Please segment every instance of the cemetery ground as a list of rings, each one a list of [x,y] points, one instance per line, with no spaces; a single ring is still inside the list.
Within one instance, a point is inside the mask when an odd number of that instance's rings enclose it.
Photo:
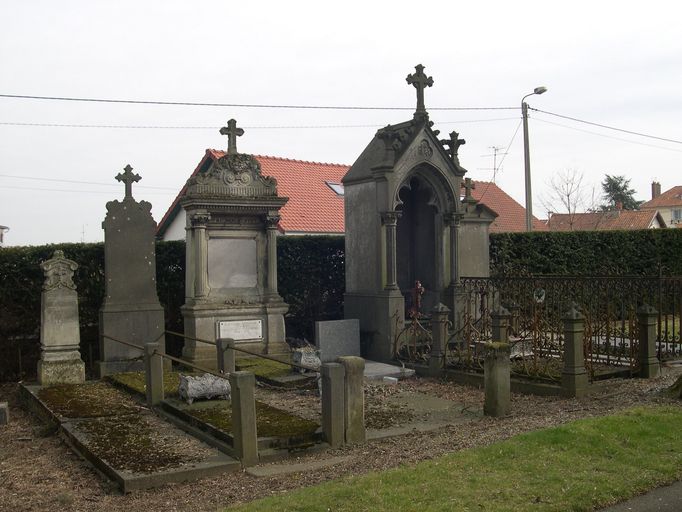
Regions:
[[[0,386],[0,401],[10,401],[10,423],[0,429],[0,487],[4,490],[0,510],[25,511],[33,510],[116,511],[218,510],[243,503],[247,510],[328,510],[378,510],[385,509],[464,510],[471,503],[474,510],[565,510],[559,497],[579,506],[576,510],[590,510],[594,498],[604,505],[680,477],[682,470],[682,441],[670,423],[679,425],[682,413],[679,402],[662,394],[681,370],[667,367],[664,375],[654,379],[614,379],[595,394],[581,400],[513,394],[511,415],[500,419],[482,416],[483,390],[432,379],[413,378],[392,386],[368,383],[365,391],[368,432],[408,425],[428,426],[430,413],[396,397],[421,395],[450,401],[460,421],[428,431],[413,429],[408,433],[336,449],[296,454],[290,458],[210,478],[121,495],[118,490],[70,450],[61,438],[19,407],[16,383]],[[319,401],[314,392],[297,390],[281,391],[259,386],[257,399],[292,413],[312,415]],[[586,418],[616,415],[637,406],[655,406],[659,408],[600,419],[600,424],[580,423],[558,431],[543,431],[490,446],[521,434]],[[551,454],[569,470],[563,475],[546,462]],[[633,428],[632,418],[646,424],[646,436]],[[247,502],[273,496],[274,502]],[[183,446],[178,449],[191,452],[193,446]],[[514,499],[521,500],[522,506],[514,508]]]

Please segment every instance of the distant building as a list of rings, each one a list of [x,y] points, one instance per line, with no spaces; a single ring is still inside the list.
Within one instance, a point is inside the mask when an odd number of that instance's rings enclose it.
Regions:
[[[618,209],[610,211],[568,214],[550,214],[547,223],[547,230],[552,231],[598,231],[621,230],[633,230],[665,228],[666,224],[659,212],[655,210],[629,210]]]
[[[4,245],[4,235],[9,231],[9,227],[0,225],[0,247]]]
[[[661,194],[661,185],[657,182],[652,182],[652,199],[642,204],[639,209],[648,211],[657,210],[660,214],[668,227],[675,228],[682,228],[682,185],[677,185]]]
[[[344,190],[341,180],[349,169],[347,165],[303,161],[276,157],[255,155],[261,166],[262,174],[276,178],[279,195],[290,198],[281,211],[280,232],[285,235],[344,235]],[[496,212],[498,216],[490,227],[490,232],[518,232],[525,231],[525,209],[495,184],[491,182],[474,182],[473,197],[484,205]],[[157,237],[164,240],[185,240],[185,213],[179,203],[180,197],[184,191],[184,186],[159,223],[157,230]],[[191,176],[209,167],[212,162],[225,155],[224,151],[208,149]],[[533,217],[534,230],[547,230],[547,224]]]

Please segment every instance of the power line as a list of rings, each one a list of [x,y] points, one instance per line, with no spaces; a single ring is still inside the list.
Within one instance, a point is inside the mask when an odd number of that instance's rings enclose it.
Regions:
[[[74,180],[51,178],[34,177],[4,174],[0,174],[0,177],[17,179],[41,181],[77,184],[82,184],[104,186],[111,186],[120,187],[120,184],[114,183],[95,182]],[[177,190],[176,188],[166,187],[161,187],[140,185],[136,185],[136,188],[141,188],[173,191]]]
[[[0,122],[0,125],[9,126],[44,127],[71,128],[125,129],[154,129],[177,130],[215,130],[216,126],[174,126],[152,125],[110,125],[88,124],[46,123],[4,122]],[[356,128],[380,128],[384,126],[380,124],[374,124],[370,125],[294,125],[250,126],[243,126],[244,129],[331,129]],[[512,120],[518,119],[518,117],[508,117],[504,118],[478,119],[438,122],[438,124],[460,124],[471,123],[492,122]]]
[[[84,194],[106,194],[110,195],[112,192],[104,191],[92,191],[84,190],[62,189],[55,189],[39,188],[31,187],[13,186],[9,186],[3,185],[0,189],[0,191],[8,189],[25,190],[34,191],[57,192],[73,193]],[[149,192],[149,194],[165,195],[169,194],[166,192]]]
[[[682,141],[673,139],[656,136],[628,130],[597,123],[576,118],[529,107],[531,110],[569,120],[603,128],[648,138],[679,144],[682,144]]]
[[[388,107],[366,106],[341,106],[307,105],[267,104],[212,103],[204,102],[174,101],[117,99],[49,96],[20,95],[5,94],[0,94],[0,97],[16,99],[23,99],[57,101],[84,102],[89,102],[123,104],[155,105],[174,106],[196,106],[217,107],[250,108],[293,109],[349,110],[415,110],[411,107]],[[516,110],[520,107],[430,107],[429,110],[450,110],[454,111],[471,110]]]
[[[490,187],[491,183],[495,182],[497,171],[502,165],[506,157],[509,153],[509,150],[515,139],[522,124],[520,120],[510,140],[496,169],[493,170],[493,175],[491,181],[487,185],[485,189],[481,195],[479,201],[483,199],[487,192]]]

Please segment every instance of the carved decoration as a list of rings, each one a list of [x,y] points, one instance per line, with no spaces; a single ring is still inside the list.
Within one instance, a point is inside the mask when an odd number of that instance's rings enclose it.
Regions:
[[[419,144],[417,151],[418,155],[428,160],[432,157],[433,153],[433,149],[431,147],[429,143],[425,138]]]
[[[264,177],[261,173],[260,163],[252,155],[244,154],[228,154],[215,161],[205,172],[196,174],[187,181],[187,196],[228,197],[232,196],[243,197],[271,197],[277,195],[277,184],[275,179],[271,177]]]
[[[190,220],[192,227],[205,227],[211,219],[211,214],[207,212],[198,212],[191,215]]]
[[[43,285],[43,291],[48,291],[60,288],[65,288],[75,290],[76,287],[73,281],[73,275],[78,266],[76,262],[65,258],[62,250],[56,250],[51,259],[43,262],[40,265],[45,275],[45,281]]]
[[[383,225],[395,225],[400,217],[402,216],[402,212],[398,211],[386,211],[380,213],[381,219]]]

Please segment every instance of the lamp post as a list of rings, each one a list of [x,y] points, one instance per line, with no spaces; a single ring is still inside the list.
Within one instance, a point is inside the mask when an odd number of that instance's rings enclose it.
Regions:
[[[528,133],[528,105],[525,101],[526,98],[533,95],[539,95],[546,92],[548,88],[541,86],[535,88],[533,92],[523,97],[521,103],[523,123],[524,145],[525,182],[526,208],[526,231],[532,231],[532,195],[531,186],[530,163],[529,138]]]

